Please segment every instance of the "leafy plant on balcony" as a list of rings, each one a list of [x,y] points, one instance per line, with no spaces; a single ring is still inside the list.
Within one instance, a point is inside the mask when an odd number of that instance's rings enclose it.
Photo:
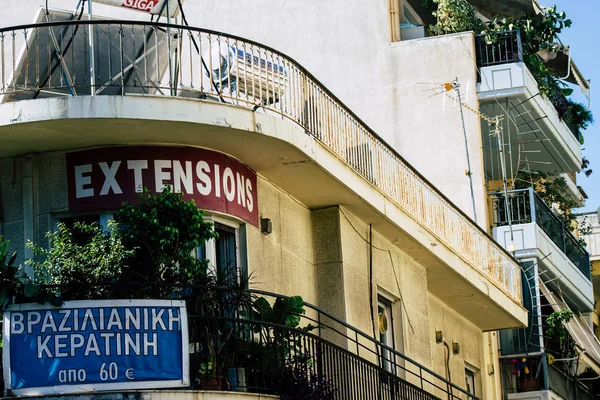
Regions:
[[[564,115],[564,119],[567,124],[577,130],[576,134],[580,137],[580,144],[584,144],[584,140],[583,136],[582,131],[587,129],[589,125],[594,123],[593,113],[588,109],[583,104],[567,99],[567,110]]]
[[[520,31],[523,54],[523,60],[538,83],[540,94],[552,102],[556,109],[560,118],[564,119],[578,137],[583,141],[581,131],[586,129],[590,123],[593,123],[593,117],[591,113],[584,105],[564,98],[571,94],[572,90],[566,87],[557,77],[555,72],[546,65],[541,55],[555,53],[560,50],[562,46],[557,39],[562,30],[571,26],[573,22],[566,17],[565,12],[557,10],[556,6],[551,7],[543,7],[541,15],[503,18],[495,18],[487,23],[486,33],[490,35],[494,33],[516,30]]]
[[[562,221],[566,228],[570,228],[576,219],[575,215],[572,213],[572,209],[579,206],[568,194],[570,190],[565,179],[557,174],[547,173],[540,171],[531,171],[531,173],[523,171],[519,171],[514,181],[514,189],[525,189],[531,187],[553,211],[557,209],[555,213]]]
[[[36,281],[39,285],[51,285],[57,287],[48,291],[64,300],[109,298],[112,291],[111,285],[117,282],[121,276],[122,269],[127,258],[132,256],[135,251],[126,249],[117,230],[117,225],[111,220],[106,233],[98,224],[75,223],[72,229],[87,239],[82,242],[76,239],[72,231],[63,223],[59,221],[57,231],[45,234],[51,245],[49,249],[30,242],[26,245],[32,249],[37,258],[29,261],[35,271]]]
[[[561,47],[557,43],[559,34],[563,29],[571,26],[572,22],[563,11],[557,11],[556,6],[551,7],[543,7],[543,15],[500,18],[496,17],[487,23],[486,32],[489,34],[515,30],[520,30],[524,61],[538,83],[540,92],[545,98],[550,98],[555,89],[560,90],[558,80],[552,70],[545,65],[539,54],[543,52],[556,52]]]
[[[24,300],[36,298],[39,292],[39,287],[29,278],[20,265],[18,267],[15,263],[17,256],[17,252],[10,253],[8,249],[9,247],[9,241],[5,241],[0,235],[0,314],[13,302],[19,302]]]
[[[561,310],[552,312],[545,320],[546,326],[545,334],[549,336],[545,347],[549,351],[557,355],[563,361],[554,361],[555,357],[549,358],[552,363],[557,363],[558,367],[571,376],[575,373],[575,364],[574,359],[576,354],[575,343],[565,326],[573,317],[573,313],[570,309],[566,308]]]
[[[137,205],[124,204],[114,217],[119,224],[119,234],[126,248],[135,252],[128,258],[122,272],[121,281],[128,282],[167,282],[175,284],[184,284],[205,283],[196,281],[206,276],[208,261],[195,257],[195,250],[210,239],[216,237],[212,222],[205,221],[203,211],[198,209],[194,201],[182,201],[182,193],[175,193],[166,185],[161,193],[155,194],[145,188],[139,195]]]
[[[432,0],[438,5],[432,12],[433,16],[437,18],[437,23],[429,27],[432,33],[436,35],[441,35],[469,31],[481,32],[484,28],[483,22],[477,17],[475,8],[466,0]]]
[[[299,362],[292,366],[287,366],[277,375],[275,383],[275,390],[279,395],[281,400],[335,400],[338,390],[330,379],[326,378],[322,373],[315,372],[309,365],[312,360],[307,359],[303,360],[298,360]]]

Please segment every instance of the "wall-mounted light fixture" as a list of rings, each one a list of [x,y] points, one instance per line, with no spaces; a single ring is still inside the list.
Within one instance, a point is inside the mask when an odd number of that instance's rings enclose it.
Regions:
[[[460,344],[456,342],[453,342],[452,345],[453,354],[457,355],[460,354]]]
[[[272,233],[272,223],[270,219],[266,218],[261,218],[260,223],[261,221],[261,232],[266,235]]]
[[[436,331],[436,343],[442,343],[444,340],[443,332],[441,331]]]

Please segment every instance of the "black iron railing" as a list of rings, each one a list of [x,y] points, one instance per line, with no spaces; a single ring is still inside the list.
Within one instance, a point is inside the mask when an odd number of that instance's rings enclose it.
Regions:
[[[190,380],[192,388],[200,390],[224,390],[283,395],[293,390],[296,395],[305,391],[307,398],[368,400],[381,399],[435,400],[444,399],[479,400],[475,396],[401,353],[311,304],[303,302],[303,311],[283,313],[280,321],[264,317],[262,309],[291,298],[263,291],[242,290],[225,287],[187,286],[165,284],[143,285],[113,285],[112,296],[137,298],[139,294],[184,299],[187,307],[190,351]],[[284,322],[289,316],[298,317],[294,324]]]
[[[481,35],[476,35],[476,46],[477,64],[478,68],[497,65],[519,62],[523,62],[523,55],[520,35],[518,30],[502,32]]]
[[[509,224],[522,224],[535,222],[589,280],[591,277],[589,253],[570,232],[563,222],[541,198],[535,192],[532,187],[527,189],[513,190],[508,192],[508,201],[503,193],[492,193],[493,217],[494,226],[505,226]]]
[[[509,31],[486,34],[476,35],[476,45],[477,65],[478,69],[485,67],[520,62],[524,61],[520,30]],[[560,120],[564,121],[578,141],[580,140],[580,133],[578,128],[573,122],[571,107],[563,92],[559,88],[552,84],[552,90],[548,93],[547,97],[557,111]],[[546,87],[549,83],[539,81],[538,85]],[[480,73],[477,79],[481,79]]]
[[[560,120],[564,121],[567,126],[574,136],[579,142],[580,139],[580,132],[577,126],[574,122],[574,114],[572,110],[572,106],[567,99],[563,92],[557,87],[553,87],[549,95],[550,100],[552,104],[557,111]]]

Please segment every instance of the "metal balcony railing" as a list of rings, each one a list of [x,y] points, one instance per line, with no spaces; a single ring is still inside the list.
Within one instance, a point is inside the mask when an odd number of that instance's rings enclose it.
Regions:
[[[492,194],[492,202],[494,214],[493,226],[505,226],[509,224],[509,220],[508,216],[510,215],[510,222],[514,225],[535,222],[589,280],[591,277],[589,253],[586,250],[564,225],[562,221],[540,197],[535,192],[532,187],[527,189],[513,190],[508,192],[508,203],[503,193],[496,193]]]
[[[256,301],[262,298],[271,305],[288,297],[263,291],[213,286],[129,283],[125,285],[106,286],[110,298],[139,298],[139,294],[165,295],[170,299],[186,300],[190,349],[190,380],[192,389],[227,390],[280,395],[291,387],[297,390],[315,390],[327,398],[362,400],[382,399],[437,400],[480,400],[467,391],[378,340],[308,303],[303,303],[303,313],[280,310],[282,318],[280,322],[262,319],[261,310],[265,303]],[[298,317],[299,323],[293,327],[283,323],[288,316]],[[211,359],[213,373],[207,373],[201,366]]]
[[[425,229],[437,238],[466,262],[486,276],[513,300],[520,303],[522,299],[519,267],[515,260],[466,215],[454,205],[310,73],[291,58],[269,47],[239,37],[202,29],[157,23],[130,21],[67,21],[6,28],[0,30],[0,93],[5,94],[5,101],[54,96],[99,95],[154,95],[175,96],[220,102],[257,111],[276,114],[298,125],[373,185]],[[93,69],[90,65],[90,58],[96,59]],[[22,57],[18,58],[18,50],[23,47]]]
[[[478,69],[491,66],[520,62],[524,61],[520,30],[511,31],[499,32],[491,34],[484,34],[476,35],[476,45],[477,67]],[[580,133],[577,127],[573,122],[571,107],[562,91],[558,88],[554,86],[547,98],[557,111],[560,120],[565,122],[576,139],[580,141]],[[538,82],[538,85],[548,85],[548,83]],[[478,73],[478,80],[482,79]]]
[[[476,35],[476,45],[477,67],[480,68],[490,66],[519,62],[523,62],[523,54],[520,35],[517,29],[512,31],[501,32],[490,34],[484,34]]]
[[[560,120],[564,121],[575,138],[580,142],[580,134],[579,130],[575,124],[573,120],[574,119],[573,112],[571,108],[571,105],[562,91],[558,88],[554,87],[550,94],[550,100],[552,104],[557,111]]]

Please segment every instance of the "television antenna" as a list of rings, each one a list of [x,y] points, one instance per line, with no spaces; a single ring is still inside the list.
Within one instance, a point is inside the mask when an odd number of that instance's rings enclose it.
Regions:
[[[477,218],[471,166],[466,128],[464,117],[463,108],[477,115],[482,120],[486,122],[490,126],[491,136],[495,136],[499,142],[499,146],[501,159],[505,195],[507,195],[507,182],[505,170],[505,165],[503,152],[502,135],[501,136],[502,128],[501,123],[503,116],[490,117],[470,105],[462,99],[459,80],[456,77],[455,80],[438,84],[431,84],[428,90],[434,93],[430,96],[444,95],[456,102],[459,107],[465,147],[467,166],[466,174],[469,178],[469,182],[474,221],[477,223]],[[511,241],[512,239],[512,231],[511,233]]]

